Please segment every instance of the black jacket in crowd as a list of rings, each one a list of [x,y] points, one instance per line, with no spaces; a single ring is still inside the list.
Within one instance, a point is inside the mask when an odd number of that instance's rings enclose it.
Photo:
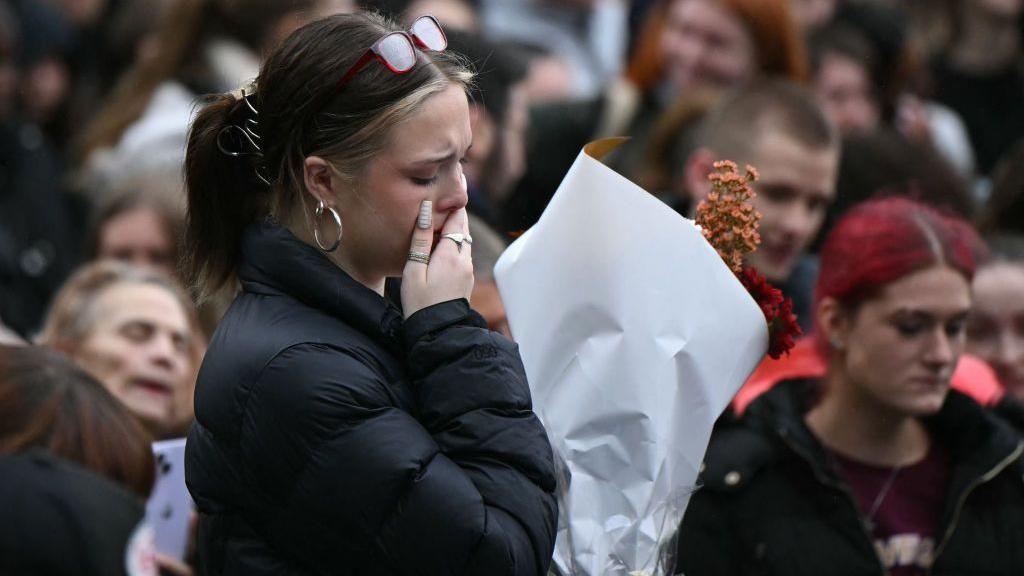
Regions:
[[[687,576],[878,576],[886,574],[850,489],[830,465],[822,447],[804,424],[804,414],[811,404],[817,382],[809,380],[784,381],[752,404],[740,422],[716,431],[709,446],[700,488],[690,502],[680,529],[677,570]],[[936,536],[936,555],[931,573],[937,576],[1018,576],[1024,574],[1024,447],[1010,427],[995,418],[966,396],[952,390],[939,413],[925,421],[934,440],[943,444],[950,456],[950,486]]]
[[[186,481],[199,509],[199,562],[204,573],[216,575],[301,574],[363,575],[418,574],[542,575],[547,570],[554,545],[557,513],[552,455],[545,431],[535,415],[517,346],[490,330],[464,300],[451,301],[420,310],[405,321],[397,305],[353,280],[321,254],[269,219],[250,226],[242,242],[243,262],[238,273],[243,289],[218,327],[204,361],[196,389],[196,424],[189,435],[186,453]]]
[[[60,459],[45,451],[36,449],[20,454],[0,455],[0,508],[3,520],[0,524],[0,576],[127,576],[129,565],[137,567],[144,550],[136,544],[145,537],[139,529],[144,517],[144,503],[134,494],[112,481],[74,463]]]

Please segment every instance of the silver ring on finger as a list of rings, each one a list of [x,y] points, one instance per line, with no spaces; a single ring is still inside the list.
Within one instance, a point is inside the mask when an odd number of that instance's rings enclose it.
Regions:
[[[416,262],[424,264],[429,264],[430,259],[430,255],[428,253],[415,251],[410,251],[407,258],[409,262],[410,261]]]
[[[473,241],[471,236],[468,234],[454,233],[443,234],[442,238],[446,238],[451,240],[456,243],[459,252],[461,253],[462,248],[464,243],[472,245]]]

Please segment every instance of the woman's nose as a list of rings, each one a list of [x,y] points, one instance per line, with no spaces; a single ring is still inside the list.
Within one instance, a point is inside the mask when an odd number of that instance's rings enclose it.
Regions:
[[[952,363],[956,361],[962,348],[962,341],[947,334],[944,329],[939,328],[929,345],[926,357],[927,362],[940,366],[944,366]]]
[[[445,187],[439,194],[434,203],[436,211],[443,213],[455,211],[464,208],[468,203],[468,184],[465,175],[462,171],[461,164],[459,164],[457,169]]]
[[[175,373],[184,366],[184,356],[175,344],[174,339],[172,335],[162,335],[153,338],[150,344],[150,358],[153,363]]]

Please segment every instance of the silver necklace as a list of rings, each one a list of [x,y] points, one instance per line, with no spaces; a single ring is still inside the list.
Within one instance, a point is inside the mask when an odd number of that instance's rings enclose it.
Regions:
[[[888,493],[892,487],[898,475],[905,466],[901,465],[893,468],[889,476],[877,495],[867,516],[866,522],[873,531],[874,525],[874,518]]]
[[[873,533],[875,526],[874,519],[881,506],[899,474],[905,466],[901,464],[893,468],[888,477],[876,496],[871,507],[863,521],[868,531]],[[843,467],[836,457],[829,451],[827,451],[829,459],[838,470],[842,470]]]

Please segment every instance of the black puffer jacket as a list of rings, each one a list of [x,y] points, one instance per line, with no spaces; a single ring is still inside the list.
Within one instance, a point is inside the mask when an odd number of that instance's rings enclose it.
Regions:
[[[532,411],[530,395],[516,345],[489,330],[464,299],[442,303],[417,312],[404,322],[396,305],[354,281],[320,254],[268,219],[249,228],[243,241],[243,263],[238,274],[244,288],[217,329],[202,367],[196,391],[196,424],[187,439],[186,480],[200,512],[199,557],[204,573],[220,575],[297,574],[429,574],[534,575],[546,572],[554,545],[556,521],[552,456],[544,429]]]
[[[850,490],[830,466],[822,448],[802,420],[817,383],[808,379],[781,383],[752,404],[739,424],[716,430],[709,447],[702,479],[704,486],[691,498],[679,535],[678,571],[688,576],[879,576],[885,573]],[[939,414],[924,420],[933,438],[949,451],[951,469],[949,490],[936,538],[936,555],[931,573],[937,576],[1018,576],[1024,574],[1024,448],[1013,431],[966,396],[952,390]]]

